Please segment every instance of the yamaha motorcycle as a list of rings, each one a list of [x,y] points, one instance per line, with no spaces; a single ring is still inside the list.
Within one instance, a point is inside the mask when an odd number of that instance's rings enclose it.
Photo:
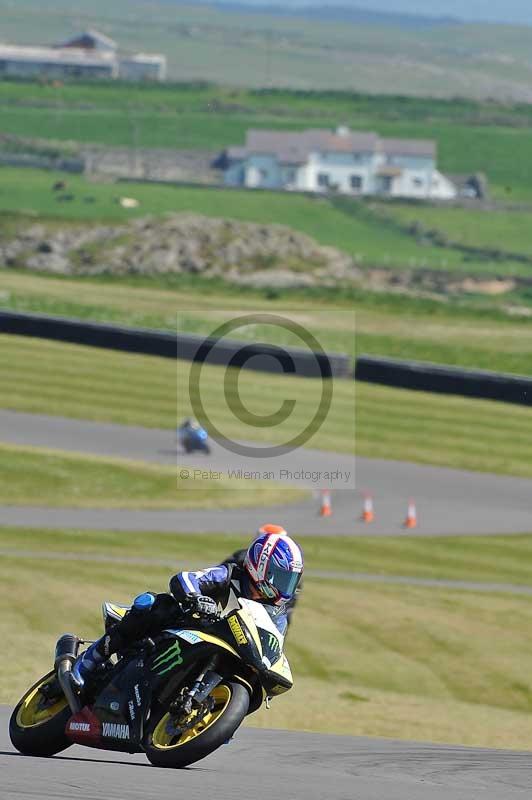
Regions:
[[[273,697],[285,693],[293,684],[290,666],[283,652],[284,639],[266,606],[247,599],[234,597],[232,610],[212,624],[199,623],[186,613],[181,617],[182,627],[166,629],[157,636],[137,643],[129,650],[99,666],[81,693],[72,680],[70,672],[84,641],[72,634],[62,635],[56,645],[54,669],[34,684],[15,707],[10,721],[10,739],[20,753],[35,756],[52,756],[75,743],[101,749],[145,754],[153,765],[173,768],[184,767],[205,757],[230,740],[245,718]],[[103,612],[106,631],[124,616],[129,607],[105,602]]]
[[[208,455],[212,452],[209,444],[207,431],[203,428],[198,426],[194,428],[178,428],[177,432],[178,442],[187,454],[193,452],[198,451],[203,452]]]

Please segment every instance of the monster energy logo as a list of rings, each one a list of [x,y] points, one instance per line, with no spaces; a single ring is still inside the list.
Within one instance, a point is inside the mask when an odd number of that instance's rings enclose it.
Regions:
[[[268,633],[268,645],[271,650],[275,651],[279,651],[280,649],[279,641],[275,635],[271,633]]]
[[[181,655],[181,650],[179,642],[175,641],[166,651],[156,658],[153,667],[156,674],[160,676],[168,672],[177,666],[183,663],[183,659]],[[161,671],[157,671],[161,667],[165,666]]]

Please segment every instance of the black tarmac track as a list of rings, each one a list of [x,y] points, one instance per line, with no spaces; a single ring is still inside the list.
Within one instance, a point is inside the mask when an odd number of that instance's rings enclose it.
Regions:
[[[86,510],[7,507],[0,508],[0,523],[5,525],[128,530],[211,532],[233,531],[248,534],[266,521],[279,522],[295,534],[353,534],[404,535],[403,523],[409,498],[416,501],[419,525],[416,531],[407,531],[408,535],[478,535],[531,532],[532,528],[532,480],[449,469],[402,462],[356,457],[356,490],[335,489],[332,494],[333,517],[322,519],[318,516],[318,496],[297,504],[259,509],[172,511],[138,511],[99,509]],[[176,465],[175,436],[172,431],[106,424],[0,410],[0,442],[43,447]],[[300,469],[353,471],[354,459],[347,455],[315,450],[297,450],[283,457],[283,463],[296,474]],[[241,458],[214,444],[211,457],[199,454],[178,458],[188,466],[222,471],[242,465]],[[362,496],[365,491],[372,493],[375,507],[375,521],[369,526],[361,522]],[[303,488],[319,490],[321,484],[293,479],[292,483]],[[248,465],[257,470],[257,462]]]
[[[82,800],[255,800],[526,800],[532,793],[532,753],[488,750],[395,741],[242,728],[231,743],[203,761],[184,770],[165,770],[151,767],[144,756],[94,750],[75,746],[50,760],[17,755],[9,741],[7,730],[10,709],[0,707],[0,800],[61,800],[66,797]]]

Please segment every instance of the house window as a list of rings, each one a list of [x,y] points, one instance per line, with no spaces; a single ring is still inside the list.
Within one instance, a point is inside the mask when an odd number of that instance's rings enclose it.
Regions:
[[[268,170],[264,169],[260,169],[260,171],[259,172],[261,181],[264,181],[268,179],[269,175]]]
[[[358,191],[362,189],[363,181],[362,182],[362,177],[359,175],[351,175],[350,178],[350,185],[351,189]]]
[[[412,179],[412,182],[414,186],[419,188],[424,186],[424,182],[423,179],[417,177]]]
[[[317,177],[318,186],[319,186],[323,188],[329,188],[330,186],[330,175],[325,173],[319,173]]]

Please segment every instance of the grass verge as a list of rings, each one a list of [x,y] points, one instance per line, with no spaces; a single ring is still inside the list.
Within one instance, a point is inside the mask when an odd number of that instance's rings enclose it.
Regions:
[[[99,457],[26,447],[0,445],[0,504],[57,507],[154,509],[185,508],[226,508],[274,504],[302,498],[306,494],[302,490],[265,483],[224,479],[202,479],[192,492],[188,481],[181,479],[177,468],[133,462],[129,460]],[[169,449],[174,445],[169,432]]]
[[[393,389],[367,384],[357,384],[355,399],[351,380],[336,380],[334,384],[331,410],[322,426],[309,440],[308,446],[338,452],[353,452],[353,427],[356,423],[356,454],[365,456],[403,460],[460,468],[532,477],[532,409],[508,404]],[[176,421],[176,375],[178,386],[178,414],[191,413],[188,391],[189,364],[156,358],[133,355],[21,337],[3,336],[0,340],[0,372],[8,377],[0,399],[1,407],[24,411],[150,427],[174,428]],[[318,407],[321,386],[310,379],[282,377],[243,371],[239,379],[242,401],[254,414],[267,415],[278,411],[280,398],[297,397],[294,413],[284,423],[272,428],[258,428],[243,423],[233,415],[223,396],[223,372],[217,367],[205,367],[201,383],[203,397],[214,422],[226,436],[267,442],[284,441],[301,432]]]
[[[333,733],[391,737],[523,749],[532,749],[532,687],[531,683],[532,647],[528,633],[532,611],[532,598],[414,587],[361,586],[309,577],[286,646],[296,679],[293,691],[275,703],[273,709],[250,718],[249,724]],[[26,560],[14,555],[3,555],[0,574],[4,591],[0,600],[0,635],[10,643],[10,652],[0,653],[0,702],[13,703],[36,676],[49,668],[55,639],[67,628],[91,636],[100,635],[99,604],[104,597],[125,602],[145,588],[164,592],[171,569],[152,565],[120,566],[115,563],[97,563]],[[213,560],[212,537],[165,537],[169,554],[178,551],[200,567]],[[16,547],[27,534],[2,530],[2,538]],[[233,537],[219,538],[216,555],[225,554],[235,541]],[[75,535],[63,532],[71,549],[75,547]],[[128,545],[142,538],[133,534],[127,539]],[[531,537],[521,557],[526,558]],[[303,540],[306,551],[312,542]],[[9,653],[18,653],[16,663]],[[24,603],[10,599],[23,597]]]
[[[502,583],[532,586],[532,535],[521,535],[480,537],[442,537],[426,539],[419,537],[341,537],[329,536],[303,538],[306,569],[426,578]],[[61,561],[61,554],[75,554],[92,558],[103,554],[118,561],[125,558],[166,563],[194,568],[199,560],[206,563],[218,563],[229,553],[247,544],[244,536],[232,534],[178,534],[73,530],[0,527],[0,550],[27,553],[45,552]],[[299,531],[291,531],[300,541]]]
[[[481,306],[473,299],[456,298],[452,305],[434,300],[352,290],[278,291],[263,292],[231,287],[223,282],[183,276],[158,276],[151,279],[141,279],[124,276],[119,279],[80,279],[45,277],[14,270],[0,271],[0,304],[17,311],[45,313],[138,326],[175,330],[178,318],[180,331],[210,334],[218,316],[221,323],[228,316],[224,309],[261,310],[288,315],[311,329],[326,349],[352,354],[369,353],[524,374],[532,373],[532,321],[529,317],[514,318],[484,299]],[[260,331],[260,336],[279,344],[286,344],[279,329],[269,327]],[[252,333],[256,339],[259,334],[254,328]],[[246,336],[243,329],[238,336]]]

